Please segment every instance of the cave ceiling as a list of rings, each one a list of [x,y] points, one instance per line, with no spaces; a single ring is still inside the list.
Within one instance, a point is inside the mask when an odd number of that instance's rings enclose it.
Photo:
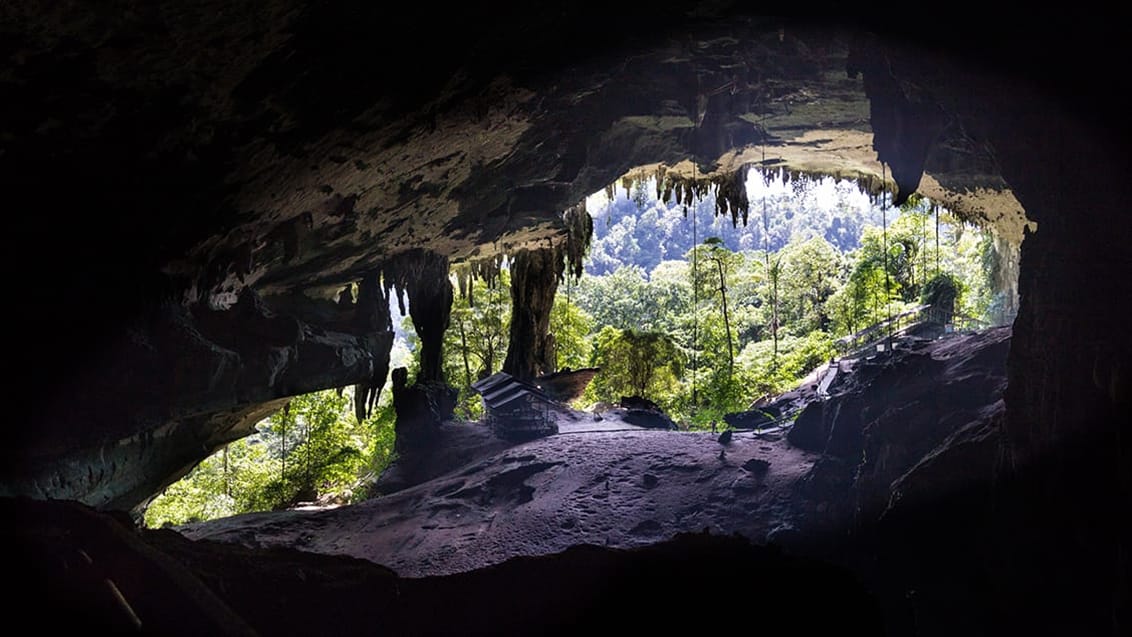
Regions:
[[[186,301],[226,306],[249,284],[264,294],[296,291],[329,294],[400,252],[422,246],[458,261],[544,243],[561,232],[559,213],[624,175],[666,169],[673,176],[708,179],[758,166],[860,179],[865,189],[900,191],[877,159],[863,77],[847,64],[857,31],[794,19],[733,15],[726,5],[640,12],[619,20],[577,8],[560,12],[527,8],[487,18],[465,7],[445,16],[408,15],[399,22],[378,8],[327,8],[291,0],[236,7],[223,3],[126,3],[128,10],[113,13],[80,3],[16,3],[3,10],[7,64],[0,80],[27,100],[9,106],[0,133],[13,173],[34,184],[49,161],[56,175],[76,170],[74,208],[105,207],[111,218],[76,223],[73,238],[98,237],[106,248],[169,280]],[[904,183],[970,219],[995,221],[1002,233],[1018,241],[1026,216],[997,171],[991,152],[939,106],[938,125],[922,182]],[[902,86],[913,101],[927,89]]]

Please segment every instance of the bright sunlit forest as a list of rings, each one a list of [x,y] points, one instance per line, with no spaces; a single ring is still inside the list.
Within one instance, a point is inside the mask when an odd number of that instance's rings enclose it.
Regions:
[[[730,215],[717,216],[714,196],[704,196],[690,205],[658,199],[655,180],[624,181],[589,198],[586,205],[595,225],[583,275],[566,277],[559,286],[550,319],[557,369],[601,368],[574,408],[587,409],[628,396],[641,396],[658,404],[684,429],[708,429],[725,414],[748,409],[754,401],[791,389],[812,370],[842,353],[836,340],[943,295],[954,302],[954,313],[976,327],[1003,324],[1013,319],[1014,303],[1007,280],[1016,267],[1016,255],[1006,252],[995,238],[918,196],[896,209],[861,192],[854,182],[831,179],[793,179],[752,170],[748,176],[749,222],[733,224]],[[351,390],[329,390],[293,398],[286,408],[259,424],[256,432],[207,459],[151,503],[144,518],[151,527],[287,507],[301,502],[346,503],[367,497],[367,486],[394,458],[394,417],[388,387],[370,417],[358,423],[350,406]],[[483,409],[470,383],[500,370],[507,353],[510,306],[509,276],[505,261],[497,281],[472,280],[472,296],[456,294],[444,349],[445,380],[460,391],[456,417],[475,421]],[[410,320],[393,308],[398,337],[392,363],[415,374],[417,341]]]

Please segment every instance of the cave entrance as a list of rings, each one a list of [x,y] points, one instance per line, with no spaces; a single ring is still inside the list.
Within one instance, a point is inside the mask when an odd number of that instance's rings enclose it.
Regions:
[[[927,197],[914,196],[895,208],[885,184],[772,169],[742,171],[743,194],[709,181],[701,185],[675,180],[663,169],[633,171],[585,201],[595,226],[584,275],[566,285],[567,305],[577,308],[590,327],[584,346],[591,365],[602,369],[578,405],[591,410],[633,395],[657,403],[684,428],[699,429],[722,425],[728,413],[752,409],[768,398],[790,390],[821,373],[833,358],[860,357],[892,345],[892,338],[933,337],[1011,323],[1017,311],[1018,244],[957,215]]]
[[[943,331],[1010,324],[1017,309],[1018,244],[963,219],[926,197],[913,197],[900,207],[892,207],[883,183],[777,170],[745,169],[728,179],[682,180],[656,167],[632,171],[562,215],[569,237],[563,247],[537,257],[499,252],[485,259],[442,264],[434,283],[454,289],[442,347],[431,347],[432,372],[459,390],[456,418],[474,422],[485,414],[474,384],[504,370],[510,357],[515,307],[525,312],[530,334],[543,334],[536,348],[543,379],[556,376],[574,380],[562,391],[574,408],[600,416],[609,406],[630,406],[659,414],[643,423],[648,427],[710,431],[743,420],[735,414],[758,412],[759,427],[773,425],[782,415],[766,408],[770,398],[808,383],[829,391],[832,359],[864,357],[878,334],[906,333],[925,317],[925,306],[947,305],[948,321],[935,321]],[[347,407],[356,388],[297,396],[289,408],[262,422],[252,437],[227,446],[170,489],[146,510],[151,527],[308,502],[342,503],[365,495],[351,491],[363,474],[379,475],[393,453],[396,416],[389,384],[361,430]],[[414,323],[431,312],[414,312],[411,292],[399,308],[400,295],[385,295],[394,334],[390,368],[405,368],[409,381],[419,376],[422,345]],[[512,287],[517,262],[530,282],[519,292]],[[536,284],[545,279],[557,282],[551,290]]]

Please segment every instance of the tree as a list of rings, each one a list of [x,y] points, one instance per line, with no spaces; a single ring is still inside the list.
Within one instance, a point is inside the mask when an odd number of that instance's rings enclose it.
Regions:
[[[348,396],[333,389],[293,397],[286,408],[271,416],[262,432],[268,441],[269,448],[280,455],[281,467],[279,477],[267,488],[274,491],[276,506],[286,506],[300,500],[312,499],[350,486],[365,461],[363,436],[367,421],[360,424],[348,416]]]
[[[784,315],[784,323],[789,326],[790,334],[803,335],[816,330],[829,331],[832,327],[831,311],[826,307],[830,298],[842,285],[845,274],[843,258],[833,245],[820,236],[815,236],[807,240],[794,239],[779,253],[782,260],[781,284],[782,290],[780,306]]]
[[[592,327],[592,321],[586,313],[560,293],[555,299],[550,320],[550,332],[554,336],[556,369],[568,368],[577,369],[588,365],[592,352],[592,345],[587,337]]]
[[[334,389],[293,397],[289,406],[256,425],[256,433],[235,442],[204,460],[181,480],[171,485],[147,506],[144,517],[149,528],[213,519],[241,513],[286,508],[301,498],[331,495],[343,500],[355,501],[364,496],[366,485],[382,472],[393,458],[395,427],[390,392],[383,392],[370,418],[358,424],[348,408],[352,387],[340,393]]]
[[[270,457],[264,444],[254,437],[234,441],[220,452],[205,459],[184,478],[172,484],[147,505],[144,516],[145,526],[152,528],[208,520],[248,511],[270,509],[272,504],[264,496],[267,486],[277,474],[278,462]]]
[[[778,355],[772,354],[772,344],[769,340],[748,344],[740,353],[737,360],[741,369],[745,386],[749,388],[748,401],[767,395],[777,394],[795,387],[799,380],[819,366],[827,362],[834,353],[834,344],[830,335],[820,331],[814,331],[802,337],[787,335],[782,338]]]
[[[678,342],[687,342],[687,333],[688,329],[686,318],[692,307],[692,295],[690,277],[690,264],[682,259],[661,261],[649,274],[645,292],[648,296],[648,303],[655,312],[655,317],[649,321],[638,324],[639,328],[666,332],[674,336]]]
[[[599,276],[585,276],[576,287],[575,292],[578,306],[594,319],[595,325],[609,325],[622,330],[637,326],[650,326],[656,323],[660,313],[650,291],[647,287],[647,276],[644,269],[635,265],[631,265],[618,268],[610,274]]]
[[[684,364],[684,356],[676,342],[667,334],[660,332],[649,332],[630,329],[624,331],[605,325],[595,339],[593,363],[602,370],[595,378],[591,386],[597,399],[612,402],[617,402],[622,395],[633,395],[649,398],[661,404],[672,399],[672,387],[677,386]]]
[[[700,363],[698,352],[705,351],[709,359],[714,358],[716,350],[726,352],[726,365],[707,362],[715,367],[727,370],[728,374],[733,370],[735,344],[732,327],[731,314],[728,302],[728,293],[737,273],[742,269],[744,261],[743,254],[729,251],[718,237],[710,237],[687,254],[688,260],[700,264],[692,273],[692,281],[699,304],[691,309],[696,315],[700,327],[693,343],[688,346],[697,353],[696,368]],[[719,315],[721,328],[718,332],[708,330],[709,321],[708,314]]]
[[[445,377],[459,389],[458,408],[469,419],[478,417],[481,407],[479,398],[470,388],[471,384],[500,370],[508,345],[510,310],[510,279],[507,269],[502,269],[492,285],[478,278],[470,281],[471,293],[460,295],[453,302],[451,324],[445,335],[444,360]]]
[[[850,255],[850,273],[845,288],[831,296],[831,304],[837,307],[835,329],[839,333],[852,333],[885,319],[891,314],[898,313],[903,307],[899,304],[901,285],[906,283],[906,279],[898,273],[884,270],[886,265],[892,266],[893,261],[887,259],[880,228],[868,227],[863,234],[861,246]]]
[[[767,260],[767,278],[770,282],[771,287],[770,300],[772,312],[770,322],[770,328],[772,336],[773,350],[772,366],[777,366],[780,322],[779,310],[780,308],[779,291],[782,269],[780,256],[776,254]]]
[[[948,323],[954,315],[957,301],[961,293],[961,285],[956,278],[946,273],[939,273],[929,281],[924,287],[920,303],[931,305],[940,323]]]
[[[728,370],[729,376],[734,370],[734,347],[727,301],[727,279],[732,265],[735,261],[735,256],[722,245],[722,240],[717,237],[710,237],[703,242],[707,249],[707,256],[709,261],[715,265],[718,277],[722,316],[724,323],[728,356]]]

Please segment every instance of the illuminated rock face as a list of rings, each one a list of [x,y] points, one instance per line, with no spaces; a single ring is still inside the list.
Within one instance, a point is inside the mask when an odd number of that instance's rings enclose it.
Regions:
[[[296,392],[373,381],[383,364],[379,332],[332,313],[301,314],[286,298],[326,299],[412,250],[425,249],[455,262],[553,245],[564,233],[559,213],[627,172],[639,167],[726,186],[728,174],[751,162],[862,179],[865,188],[923,192],[968,218],[986,220],[1021,248],[1020,305],[1010,352],[1001,462],[1015,496],[996,516],[1003,531],[1052,527],[1026,537],[1080,549],[1077,572],[1127,572],[1129,549],[1093,539],[1111,529],[1103,504],[1129,494],[1129,390],[1127,320],[1130,229],[1124,199],[1127,123],[1112,84],[1120,77],[1105,46],[1122,38],[1115,25],[1076,19],[1006,29],[968,14],[917,28],[914,35],[863,20],[845,24],[744,16],[714,3],[617,14],[618,6],[520,7],[491,16],[472,6],[446,13],[411,7],[399,18],[377,5],[362,8],[279,0],[240,9],[129,2],[113,15],[87,5],[28,1],[0,10],[1,70],[0,164],[11,242],[26,250],[7,271],[9,332],[26,345],[6,361],[22,380],[3,453],[3,493],[72,498],[107,508],[133,507]]]

